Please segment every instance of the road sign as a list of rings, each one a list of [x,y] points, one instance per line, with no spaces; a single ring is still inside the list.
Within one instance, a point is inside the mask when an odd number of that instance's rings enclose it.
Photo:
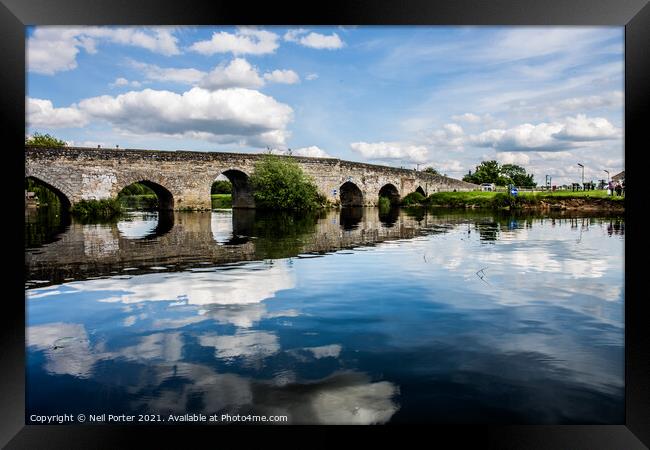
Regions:
[[[518,195],[518,189],[516,187],[512,187],[510,191],[511,195],[516,196]]]

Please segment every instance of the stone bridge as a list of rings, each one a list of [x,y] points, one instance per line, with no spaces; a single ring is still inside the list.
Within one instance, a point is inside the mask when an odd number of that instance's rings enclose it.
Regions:
[[[51,148],[25,146],[25,176],[34,178],[55,192],[67,207],[81,200],[115,198],[123,188],[136,182],[145,184],[156,192],[161,209],[188,210],[211,210],[211,187],[218,175],[225,175],[233,184],[233,208],[251,208],[255,206],[249,179],[258,160],[265,155],[236,153],[85,148],[75,147]],[[387,196],[395,201],[416,190],[426,195],[439,191],[465,191],[477,189],[476,185],[451,178],[419,171],[326,158],[280,156],[295,160],[315,182],[319,190],[332,205],[351,206],[375,206],[380,196]]]

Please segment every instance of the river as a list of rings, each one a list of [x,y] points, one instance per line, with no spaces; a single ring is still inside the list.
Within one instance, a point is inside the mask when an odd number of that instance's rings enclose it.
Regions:
[[[624,218],[595,213],[512,214],[508,212],[358,208],[299,215],[266,213],[250,210],[215,210],[203,213],[134,211],[117,222],[84,224],[46,208],[26,211],[25,248],[27,414],[153,414],[153,420],[166,421],[169,414],[193,413],[286,416],[288,423],[328,424],[443,423],[539,424],[624,423]]]

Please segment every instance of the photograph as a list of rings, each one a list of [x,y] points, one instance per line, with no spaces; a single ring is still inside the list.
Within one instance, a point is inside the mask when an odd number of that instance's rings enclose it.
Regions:
[[[326,8],[188,2],[184,5],[141,1],[130,4],[98,0],[97,4],[1,0],[2,118],[7,130],[6,184],[25,191],[8,194],[7,214],[25,216],[8,222],[6,303],[0,360],[0,447],[10,449],[53,448],[131,448],[136,437],[158,448],[217,439],[277,441],[278,433],[307,431],[310,441],[339,446],[338,429],[381,436],[404,430],[440,442],[499,449],[644,449],[650,444],[647,386],[649,364],[639,260],[643,239],[640,231],[642,147],[638,145],[647,103],[649,1],[588,3],[476,2],[334,2]],[[12,264],[14,246],[25,262]]]
[[[623,142],[624,27],[427,26],[221,26],[32,26],[26,30],[25,239],[27,423],[184,423],[380,424],[393,423],[564,424],[624,424],[624,317],[625,163]]]

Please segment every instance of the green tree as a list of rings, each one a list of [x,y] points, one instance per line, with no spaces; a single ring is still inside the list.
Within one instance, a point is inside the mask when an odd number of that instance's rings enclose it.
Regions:
[[[30,137],[25,137],[25,145],[36,146],[57,147],[61,147],[68,146],[66,142],[54,137],[49,134],[41,134],[36,132]]]
[[[534,187],[538,184],[532,179],[534,178],[533,174],[527,174],[525,168],[518,165],[512,164],[505,164],[501,166],[501,174],[505,177],[509,179],[511,184],[521,187]]]
[[[325,200],[318,192],[317,188],[313,181],[305,175],[299,165],[293,160],[273,155],[266,155],[256,163],[254,174],[249,178],[254,192],[254,197],[257,207],[265,209],[304,210],[315,209],[321,206]]]
[[[489,161],[483,161],[480,165],[476,167],[476,170],[473,175],[471,172],[462,179],[465,181],[477,184],[488,183],[495,183],[496,185],[503,186],[507,185],[509,181],[506,177],[502,176],[500,170],[500,166],[496,160]]]
[[[211,194],[231,194],[232,192],[232,185],[230,181],[224,180],[218,180],[213,183],[213,184],[211,188]]]
[[[431,167],[426,167],[423,171],[423,172],[432,174],[436,175],[440,175],[440,174],[435,168]]]
[[[511,184],[522,187],[532,187],[536,186],[532,174],[526,174],[526,170],[522,167],[514,164],[505,164],[501,167],[495,159],[490,161],[483,161],[480,165],[476,167],[476,171],[472,174],[471,172],[463,177],[463,181],[479,184],[486,183],[494,183],[499,186],[504,186]]]

